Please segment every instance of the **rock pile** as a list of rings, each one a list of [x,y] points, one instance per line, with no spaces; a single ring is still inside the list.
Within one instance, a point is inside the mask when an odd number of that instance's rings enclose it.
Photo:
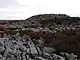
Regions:
[[[28,36],[24,37],[24,38],[20,36],[14,35],[17,37],[13,37],[16,39],[11,38],[14,36],[6,36],[2,38],[0,38],[0,60],[67,60],[65,59],[72,60],[77,60],[77,56],[72,53],[70,54],[62,52],[60,54],[56,54],[55,51],[57,51],[53,48],[49,47],[47,47],[40,45],[39,40],[33,39],[32,39]]]

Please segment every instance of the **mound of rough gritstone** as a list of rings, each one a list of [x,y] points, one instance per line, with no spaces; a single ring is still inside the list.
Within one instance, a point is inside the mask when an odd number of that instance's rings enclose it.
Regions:
[[[1,39],[0,47],[0,53],[3,58],[4,56],[4,59],[2,60],[8,59],[6,60],[11,60],[10,56],[16,58],[17,58],[17,60],[23,59],[25,60],[25,58],[29,60],[30,59],[34,59],[38,60],[39,59],[44,60],[48,60],[52,59],[53,60],[53,56],[52,58],[53,55],[55,58],[54,60],[57,59],[58,59],[57,56],[59,57],[59,55],[62,60],[62,58],[65,59],[69,59],[67,60],[71,59],[74,60],[75,55],[76,53],[76,55],[80,56],[80,18],[78,17],[71,17],[67,15],[63,14],[43,14],[39,15],[36,15],[24,20],[5,20],[7,21],[3,20],[4,21],[0,20],[0,41]],[[25,36],[23,38],[23,35],[26,35],[30,36],[30,38],[26,43],[27,37],[25,39]],[[60,55],[60,52],[64,52],[64,54]],[[20,33],[20,36],[18,37],[19,34],[16,34],[17,32]],[[66,56],[66,52],[69,53],[67,57]],[[72,56],[72,58],[68,58],[70,57]],[[56,51],[54,54],[55,49]],[[14,35],[16,36],[11,36]],[[70,54],[73,53],[74,53],[74,54]],[[7,38],[6,36],[7,34]],[[23,52],[25,53],[22,53]],[[64,57],[66,58],[63,58]]]

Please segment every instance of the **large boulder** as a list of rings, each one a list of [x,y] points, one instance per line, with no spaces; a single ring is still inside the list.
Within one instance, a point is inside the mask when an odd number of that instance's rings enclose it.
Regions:
[[[4,47],[0,46],[0,53],[3,53],[5,49]]]
[[[57,51],[53,48],[49,47],[44,47],[45,52],[51,53]]]

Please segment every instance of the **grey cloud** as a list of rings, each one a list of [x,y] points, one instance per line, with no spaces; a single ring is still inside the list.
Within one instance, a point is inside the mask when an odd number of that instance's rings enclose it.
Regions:
[[[0,12],[0,21],[2,18],[2,20],[6,19],[4,20],[9,19],[9,20],[12,19],[10,20],[17,19],[25,19],[23,15],[21,15],[25,13],[18,11],[19,12],[14,12],[13,10],[13,12],[1,11]]]
[[[21,5],[17,0],[0,0],[0,20],[3,19],[1,20],[8,19],[24,19],[24,12],[21,12],[23,11],[19,9],[21,9],[26,6]]]
[[[12,7],[20,6],[20,4],[16,1],[18,0],[0,0],[0,8]]]

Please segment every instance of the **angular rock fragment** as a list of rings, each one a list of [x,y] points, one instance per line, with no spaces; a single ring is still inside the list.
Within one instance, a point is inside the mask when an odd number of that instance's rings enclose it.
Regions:
[[[3,53],[5,49],[4,47],[0,46],[0,53]]]

